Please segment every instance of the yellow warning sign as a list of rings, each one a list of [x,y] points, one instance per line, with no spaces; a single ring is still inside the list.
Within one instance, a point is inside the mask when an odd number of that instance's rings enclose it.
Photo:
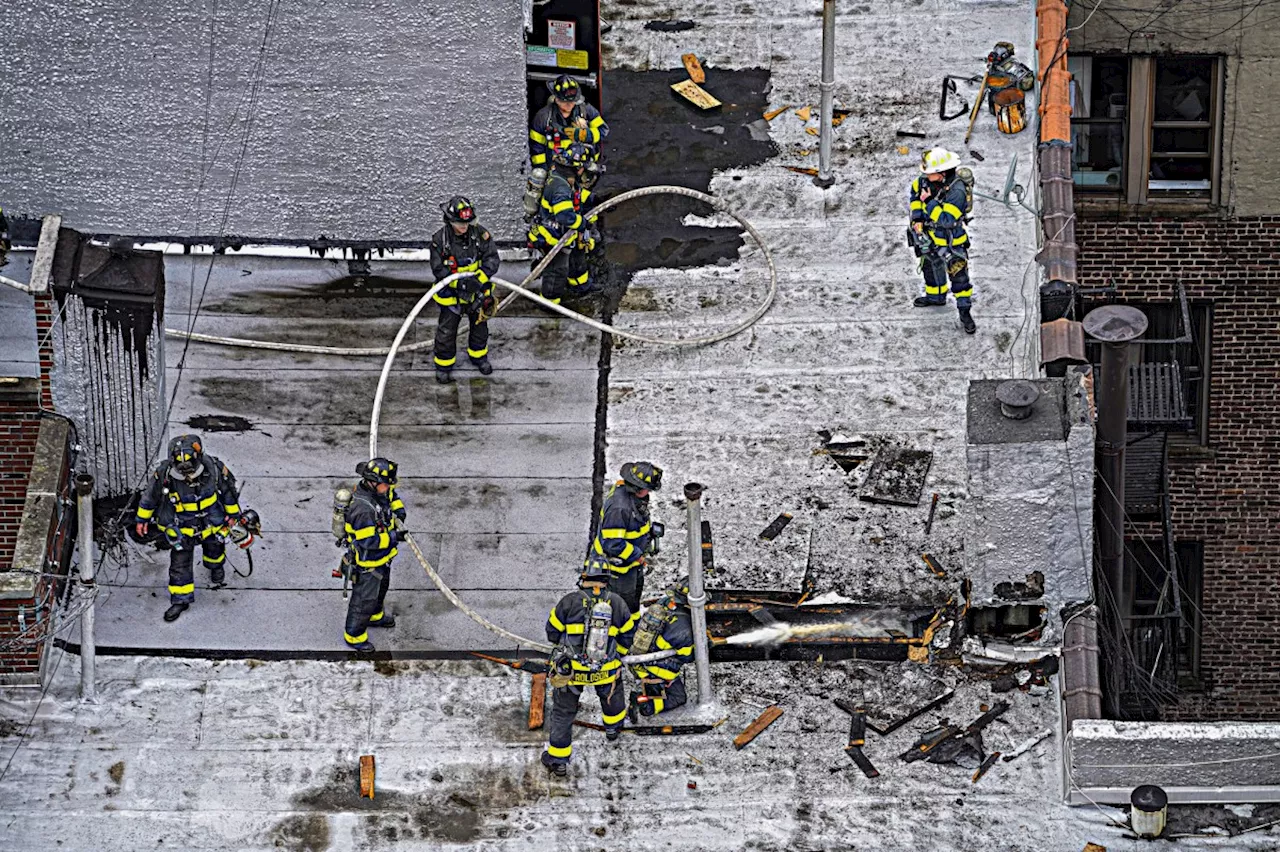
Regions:
[[[563,68],[568,68],[582,70],[587,70],[589,66],[589,55],[587,51],[579,50],[569,50],[561,49],[556,51],[557,65]]]

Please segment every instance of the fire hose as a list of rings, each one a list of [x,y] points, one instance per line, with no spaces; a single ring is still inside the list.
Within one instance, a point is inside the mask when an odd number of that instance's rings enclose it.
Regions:
[[[583,218],[594,222],[601,213],[625,201],[650,195],[671,194],[694,198],[733,218],[748,234],[761,250],[769,271],[769,285],[765,298],[749,317],[727,329],[711,335],[684,339],[656,338],[617,328],[577,313],[526,289],[527,285],[542,274],[555,255],[576,237],[574,230],[564,234],[519,285],[494,277],[491,282],[511,291],[495,309],[495,315],[519,295],[529,299],[566,317],[603,332],[644,343],[682,347],[702,346],[728,339],[753,326],[769,309],[777,293],[777,274],[774,262],[765,242],[753,225],[714,196],[684,187],[663,185],[627,191],[600,204]],[[376,457],[381,407],[391,367],[410,327],[435,294],[451,283],[472,273],[455,273],[435,283],[420,299],[406,316],[390,348],[346,348],[258,341],[199,334],[166,328],[166,335],[201,342],[241,347],[306,353],[351,356],[386,356],[377,387],[371,419],[369,446],[370,458]],[[490,621],[465,603],[443,580],[427,560],[407,530],[404,538],[429,577],[449,602],[484,628],[518,645],[550,654],[553,648],[550,644],[521,637]],[[637,664],[672,656],[673,650],[621,658],[625,664]],[[405,352],[434,346],[432,341],[425,340],[402,347]]]

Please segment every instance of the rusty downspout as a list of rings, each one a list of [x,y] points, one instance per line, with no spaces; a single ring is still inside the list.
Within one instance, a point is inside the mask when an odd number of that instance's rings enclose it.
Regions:
[[[1067,24],[1068,6],[1065,0],[1038,0],[1036,12],[1038,22],[1037,52],[1041,86],[1039,111],[1040,119],[1039,157],[1042,206],[1041,220],[1045,239],[1038,258],[1045,272],[1041,288],[1041,319],[1046,322],[1058,319],[1067,313],[1076,284],[1076,246],[1074,234],[1074,206],[1071,167],[1072,143],[1071,138],[1070,75],[1067,69]]]

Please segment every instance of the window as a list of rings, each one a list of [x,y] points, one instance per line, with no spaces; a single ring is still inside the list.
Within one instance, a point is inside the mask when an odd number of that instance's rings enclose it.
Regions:
[[[1073,176],[1076,186],[1087,190],[1100,189],[1118,193],[1122,186],[1126,131],[1125,112],[1128,103],[1129,61],[1127,57],[1086,57],[1068,57],[1069,69],[1072,75],[1072,105]]]
[[[1126,573],[1133,592],[1133,605],[1130,633],[1139,662],[1150,672],[1154,666],[1171,665],[1173,670],[1164,670],[1183,687],[1194,685],[1200,679],[1201,630],[1202,626],[1203,544],[1198,541],[1178,541],[1172,546],[1176,571],[1171,575],[1169,561],[1164,542],[1156,539],[1126,539]],[[1176,587],[1171,580],[1175,575],[1177,579]]]
[[[1067,59],[1072,76],[1073,181],[1082,192],[1120,196],[1133,205],[1164,199],[1216,200],[1222,109],[1220,62],[1216,57],[1183,55],[1075,56]]]
[[[1187,440],[1200,445],[1207,445],[1209,412],[1208,397],[1212,319],[1212,306],[1208,303],[1193,303],[1189,305],[1191,341],[1186,343],[1148,343],[1143,340],[1174,340],[1184,334],[1180,302],[1166,303],[1150,303],[1136,305],[1148,319],[1149,325],[1146,333],[1131,346],[1133,363],[1177,363],[1181,374],[1186,410],[1192,421]]]

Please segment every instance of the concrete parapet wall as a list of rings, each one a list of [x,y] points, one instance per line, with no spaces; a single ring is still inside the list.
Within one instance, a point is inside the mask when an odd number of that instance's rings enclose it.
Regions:
[[[1082,719],[1073,722],[1067,744],[1067,757],[1071,783],[1069,798],[1087,802],[1081,791],[1094,801],[1127,802],[1129,790],[1146,783],[1163,787],[1174,803],[1213,802],[1251,802],[1280,800],[1280,723],[1153,723]],[[1263,788],[1271,788],[1269,797]]]

